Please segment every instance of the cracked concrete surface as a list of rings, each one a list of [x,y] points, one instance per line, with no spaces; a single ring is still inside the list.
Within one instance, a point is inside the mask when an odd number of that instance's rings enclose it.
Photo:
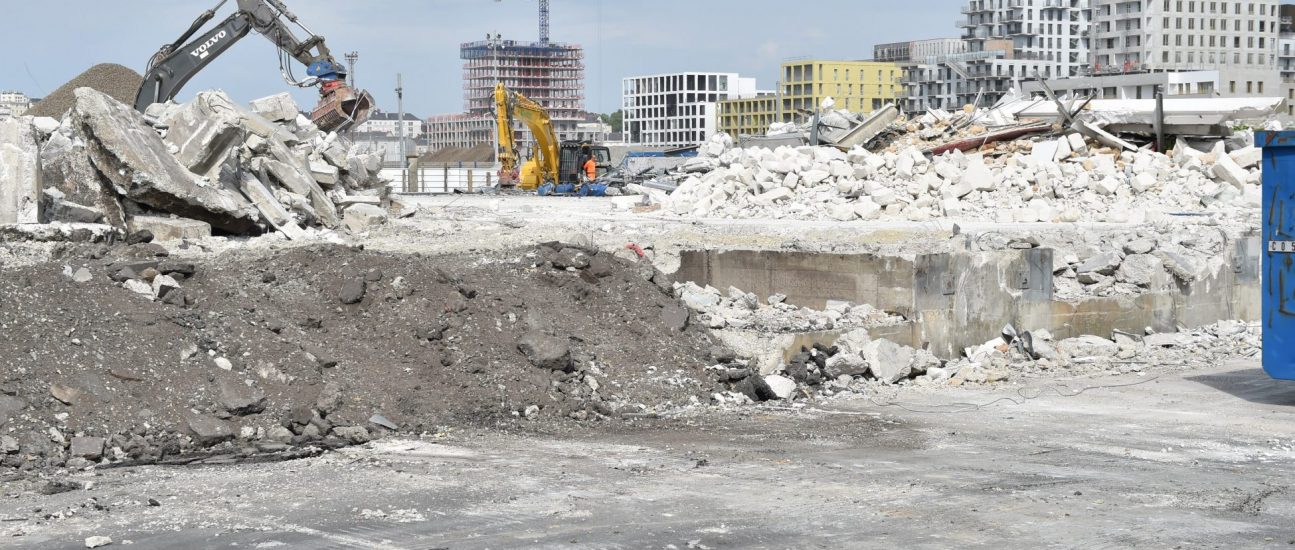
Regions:
[[[573,436],[542,433],[452,432],[415,440],[384,441],[323,456],[289,462],[193,468],[150,467],[101,471],[76,477],[93,484],[87,489],[53,496],[8,493],[0,503],[0,535],[6,548],[81,548],[85,537],[103,534],[133,548],[788,548],[1123,548],[1132,547],[1233,548],[1287,547],[1295,537],[1295,497],[1290,490],[1295,454],[1295,383],[1271,381],[1248,359],[1208,369],[1158,375],[1033,381],[1018,387],[903,389],[888,397],[827,401],[799,409],[759,407],[595,427]],[[965,403],[987,403],[1004,396],[1023,403],[1002,402],[972,410]],[[1086,386],[1134,384],[1090,390],[1065,398]]]

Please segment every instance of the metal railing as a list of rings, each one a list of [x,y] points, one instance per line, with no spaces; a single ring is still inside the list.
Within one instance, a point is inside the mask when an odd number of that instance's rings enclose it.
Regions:
[[[457,163],[438,163],[420,164],[414,167],[412,172],[408,169],[402,171],[403,178],[398,186],[401,194],[445,194],[457,192],[473,193],[482,189],[494,187],[497,182],[497,167],[494,163],[461,162]]]

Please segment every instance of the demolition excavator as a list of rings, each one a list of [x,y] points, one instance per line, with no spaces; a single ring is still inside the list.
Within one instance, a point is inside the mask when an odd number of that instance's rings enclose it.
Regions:
[[[281,0],[236,0],[238,10],[211,30],[194,39],[195,35],[215,17],[217,11],[230,0],[222,0],[214,7],[201,14],[177,40],[162,47],[149,61],[143,82],[136,97],[135,108],[142,113],[151,104],[169,101],[175,97],[186,83],[209,64],[254,30],[272,42],[279,48],[281,73],[287,84],[298,87],[319,87],[321,100],[310,118],[323,131],[343,131],[366,121],[373,107],[373,97],[365,91],[352,89],[346,82],[347,69],[334,59],[323,38],[307,29]],[[292,59],[306,66],[306,78],[298,80],[291,67]],[[301,40],[293,33],[290,23],[303,31],[308,38]]]
[[[497,123],[501,187],[515,187],[541,195],[562,194],[601,195],[607,186],[596,183],[581,185],[579,176],[582,163],[591,156],[595,159],[600,174],[605,174],[610,165],[610,150],[606,147],[580,141],[559,141],[548,112],[540,105],[501,83],[496,85],[494,92]],[[532,158],[519,165],[521,158],[514,130],[514,120],[521,120],[531,132],[536,142]]]

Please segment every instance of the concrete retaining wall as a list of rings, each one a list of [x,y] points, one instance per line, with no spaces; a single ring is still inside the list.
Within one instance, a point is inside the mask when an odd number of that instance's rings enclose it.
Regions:
[[[907,317],[910,325],[885,328],[885,337],[915,347],[926,347],[943,358],[958,357],[964,348],[980,344],[998,335],[1007,323],[1021,330],[1049,329],[1058,339],[1088,334],[1109,336],[1113,329],[1140,334],[1148,327],[1161,331],[1200,326],[1227,319],[1257,320],[1260,314],[1259,237],[1248,237],[1235,241],[1231,256],[1196,280],[1185,284],[1166,273],[1146,292],[1135,297],[1093,297],[1074,302],[1057,301],[1053,296],[1052,249],[1043,249],[930,254],[913,257],[768,251],[684,251],[675,279],[723,289],[732,286],[765,297],[777,293],[786,294],[788,304],[820,309],[833,300],[866,304]],[[831,343],[835,333],[817,333],[813,338],[796,340],[797,347],[815,342]]]

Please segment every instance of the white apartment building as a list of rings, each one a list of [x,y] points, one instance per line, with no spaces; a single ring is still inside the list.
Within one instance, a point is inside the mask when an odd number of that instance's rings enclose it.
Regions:
[[[424,121],[414,115],[408,113],[404,114],[403,124],[400,123],[400,117],[398,113],[378,112],[372,115],[370,119],[356,127],[355,131],[363,133],[380,133],[392,136],[400,136],[400,127],[404,125],[404,137],[409,138],[417,138],[424,134],[425,125]]]
[[[1221,78],[1216,94],[1223,96],[1275,96],[1282,93],[1278,68],[1279,54],[1279,12],[1277,0],[1093,0],[1092,61],[1091,70],[1094,74],[1218,70]]]
[[[740,77],[737,73],[684,72],[623,78],[623,126],[627,143],[668,147],[683,147],[701,144],[718,131],[718,100],[752,97],[756,96],[756,79]]]
[[[1063,78],[1080,75],[1088,65],[1091,13],[1088,0],[970,0],[962,12],[966,19],[960,24],[964,31],[963,38],[968,44],[967,53],[977,54],[964,61],[954,62],[949,68],[970,83],[959,95],[966,103],[974,102],[976,95],[983,91],[982,104],[992,104],[1011,88],[1018,88],[1024,80],[1043,78]]]
[[[22,92],[12,91],[0,91],[0,116],[4,116],[11,115],[16,116],[20,115],[28,110],[32,103],[31,99]]]

